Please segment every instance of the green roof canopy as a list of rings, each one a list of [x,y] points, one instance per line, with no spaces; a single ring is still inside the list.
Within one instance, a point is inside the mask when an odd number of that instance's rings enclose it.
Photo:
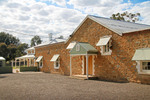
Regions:
[[[144,48],[140,49],[137,49],[132,59],[133,60],[150,60],[150,48]]]
[[[72,49],[70,52],[71,55],[79,55],[92,54],[97,54],[98,50],[96,49],[88,43],[84,42],[80,42],[76,43],[76,44]],[[77,47],[77,46],[78,46],[79,47]],[[78,51],[77,49],[78,48]]]

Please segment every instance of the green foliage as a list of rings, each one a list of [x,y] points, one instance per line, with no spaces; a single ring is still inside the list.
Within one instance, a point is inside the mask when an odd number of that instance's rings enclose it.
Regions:
[[[125,12],[121,13],[123,14],[118,13],[116,14],[112,14],[111,18],[110,16],[111,19],[124,21],[131,22],[132,22],[136,23],[134,22],[139,21],[140,13],[135,13],[137,14],[128,13],[127,11]]]
[[[29,48],[28,47],[28,44],[24,43],[22,44],[19,42],[20,40],[13,36],[9,34],[4,32],[0,32],[0,56],[4,57],[5,59],[6,57],[6,61],[8,61],[14,59],[16,58],[14,57],[18,57],[21,56],[25,54],[25,49]]]
[[[7,45],[9,46],[7,47],[9,51],[8,54],[7,60],[10,60],[15,59],[16,55],[17,46],[13,44],[9,44],[11,45]]]
[[[24,43],[22,44],[20,44],[17,48],[16,53],[16,57],[22,56],[26,54],[25,50],[28,48],[28,44]]]
[[[20,67],[20,72],[31,71],[38,71],[37,67]]]
[[[0,74],[8,73],[12,73],[12,67],[0,67]]]
[[[57,38],[59,39],[63,39],[65,38],[61,35]]]
[[[7,58],[7,54],[9,51],[6,44],[4,43],[0,43],[0,56],[5,57],[3,58]]]
[[[15,37],[9,34],[4,32],[0,32],[0,43],[5,43],[7,45],[14,44],[15,45],[19,45],[20,42],[19,39],[18,39]]]
[[[42,41],[40,37],[36,35],[37,36],[34,36],[31,40],[31,47],[34,46],[39,45],[37,44],[41,44]]]

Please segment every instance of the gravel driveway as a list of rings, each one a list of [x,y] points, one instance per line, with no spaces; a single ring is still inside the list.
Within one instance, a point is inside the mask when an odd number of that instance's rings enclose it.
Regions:
[[[0,74],[0,100],[57,100],[85,100],[150,100],[150,85],[146,85],[134,83],[119,83],[100,81],[88,80],[84,80],[72,79],[67,76],[46,73],[32,72],[24,72],[26,73],[12,74]]]

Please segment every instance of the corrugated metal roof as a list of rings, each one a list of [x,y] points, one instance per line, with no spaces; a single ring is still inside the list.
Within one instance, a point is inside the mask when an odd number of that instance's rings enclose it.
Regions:
[[[57,43],[67,41],[64,39],[52,39],[52,40],[38,45],[34,47],[46,46],[44,45],[47,45]]]
[[[27,49],[25,50],[34,50],[36,48],[33,47],[31,47]]]
[[[150,29],[150,25],[141,24],[130,22],[115,20],[107,18],[100,17],[96,16],[93,16],[89,15],[89,19],[90,18],[102,25],[108,28],[113,31],[114,31],[120,35],[123,33],[134,32],[134,31],[138,31],[146,29]]]
[[[5,58],[4,57],[0,57],[0,60],[5,60]]]
[[[137,49],[132,59],[133,60],[150,60],[150,48],[144,48],[140,49]]]
[[[40,62],[42,60],[43,56],[39,56],[36,61],[36,62]]]
[[[57,55],[54,55],[50,61],[53,61],[54,62],[58,59],[59,55],[60,54],[55,54]]]
[[[36,56],[32,55],[25,55],[23,56],[15,58],[17,59],[21,59],[30,58],[34,58]]]
[[[96,45],[96,46],[100,46],[107,45],[107,44],[109,41],[111,37],[104,37],[100,38],[100,39]]]
[[[66,49],[72,49],[76,44],[76,42],[73,42],[69,44]]]

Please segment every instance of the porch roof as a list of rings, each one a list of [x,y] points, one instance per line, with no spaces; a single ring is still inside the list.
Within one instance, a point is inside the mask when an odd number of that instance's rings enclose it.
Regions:
[[[137,49],[132,59],[133,60],[138,60],[136,61],[141,60],[150,60],[150,48],[143,48],[141,49]]]
[[[34,58],[36,56],[32,55],[25,55],[20,57],[14,58],[17,59],[21,59],[30,58]]]
[[[93,46],[86,42],[80,42],[76,43],[76,44],[70,52],[71,55],[80,55],[93,54],[97,54],[98,52],[98,50],[93,47]],[[76,50],[76,47],[79,46],[79,50]]]

